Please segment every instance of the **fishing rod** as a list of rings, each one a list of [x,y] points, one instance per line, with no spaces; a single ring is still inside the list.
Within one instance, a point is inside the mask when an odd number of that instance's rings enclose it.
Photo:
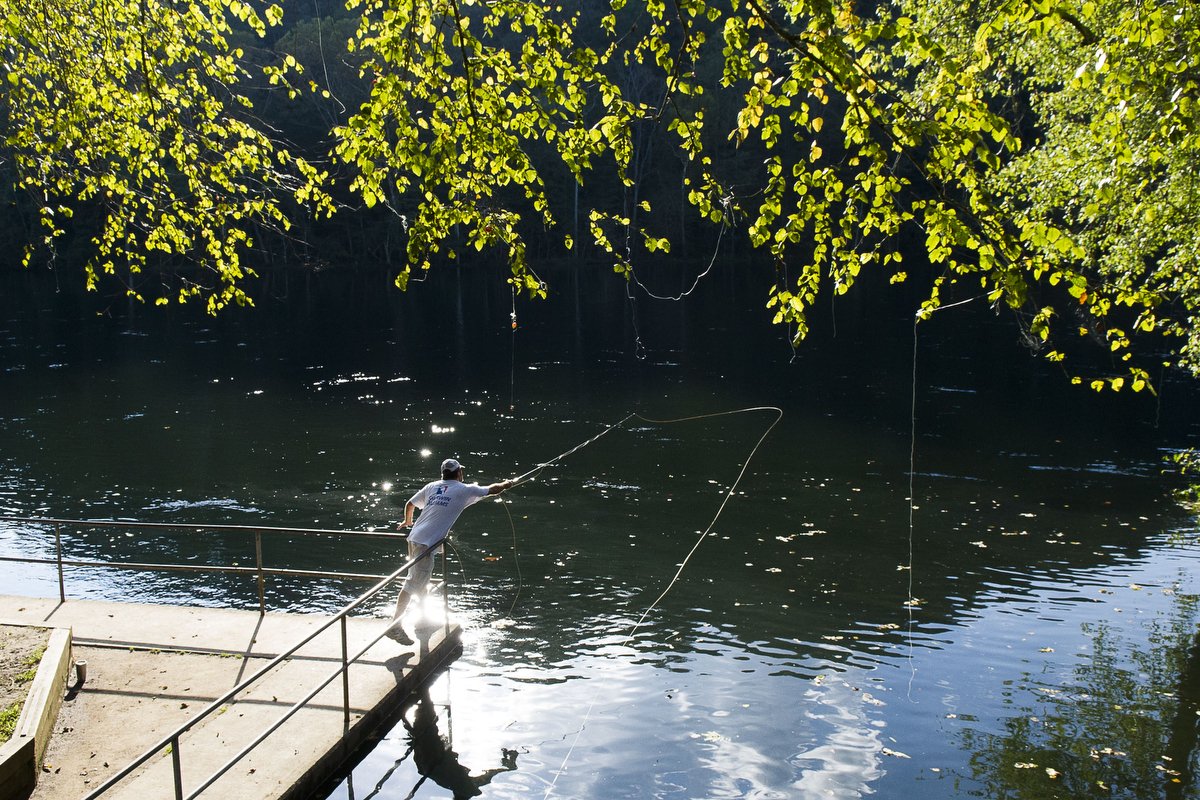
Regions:
[[[619,421],[610,425],[598,434],[578,444],[546,462],[539,464],[532,469],[512,479],[514,486],[534,480],[541,471],[561,460],[588,446],[631,419],[640,416],[635,413],[631,413]]]
[[[534,480],[541,471],[592,444],[612,431],[622,426],[631,419],[639,419],[648,424],[663,425],[714,418],[752,412],[768,411],[777,413],[778,417],[767,430],[768,434],[782,416],[782,410],[773,406],[757,406],[670,419],[655,419],[633,412],[620,420],[607,426],[604,430],[545,462],[512,479],[514,487]]]

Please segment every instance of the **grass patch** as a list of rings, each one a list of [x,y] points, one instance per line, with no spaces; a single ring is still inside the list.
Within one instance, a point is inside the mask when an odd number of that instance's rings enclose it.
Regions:
[[[15,676],[15,680],[18,685],[22,685],[32,682],[36,676],[37,671],[42,657],[45,651],[45,647],[39,647],[23,661],[23,666],[30,667],[26,671],[19,673]]]
[[[0,711],[0,744],[7,742],[13,735],[23,707],[23,699],[11,703]],[[16,687],[23,686],[32,682],[36,676],[40,662],[46,648],[43,646],[36,649],[21,661],[21,666],[28,668],[13,675],[11,679]]]
[[[0,743],[7,742],[11,737],[15,731],[16,725],[21,712],[22,703],[18,702],[14,702],[6,708],[0,711]]]

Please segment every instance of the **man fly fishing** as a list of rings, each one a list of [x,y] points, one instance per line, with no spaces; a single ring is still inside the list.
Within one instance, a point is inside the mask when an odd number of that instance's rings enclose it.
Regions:
[[[416,492],[405,506],[405,518],[400,528],[411,527],[408,539],[408,559],[415,559],[430,549],[428,555],[412,564],[398,597],[394,615],[385,635],[404,645],[411,645],[414,641],[403,629],[402,618],[412,596],[423,592],[431,575],[434,555],[441,550],[441,544],[464,509],[488,496],[497,495],[513,486],[516,481],[508,480],[484,486],[476,483],[463,483],[464,469],[456,459],[450,458],[441,463],[441,479],[427,484]],[[422,511],[414,522],[414,515],[418,509]]]

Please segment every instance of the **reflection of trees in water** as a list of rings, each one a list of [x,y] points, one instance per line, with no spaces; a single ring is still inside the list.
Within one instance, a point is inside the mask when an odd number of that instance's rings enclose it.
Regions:
[[[1195,784],[1200,706],[1200,635],[1197,631],[1198,597],[1180,594],[1171,614],[1149,623],[1147,645],[1126,641],[1104,621],[1086,626],[1093,643],[1092,657],[1075,668],[1072,680],[1053,686],[1030,674],[1010,694],[1010,703],[1019,704],[1018,691],[1032,695],[1019,714],[1006,720],[1002,735],[966,730],[963,735],[975,778],[985,785],[988,798],[1168,798],[1200,798],[1200,788]]]

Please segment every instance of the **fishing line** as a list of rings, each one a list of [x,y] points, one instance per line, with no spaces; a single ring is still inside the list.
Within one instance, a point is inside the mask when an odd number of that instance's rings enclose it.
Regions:
[[[514,562],[517,573],[517,588],[508,612],[505,616],[511,619],[523,587],[523,577],[519,562],[516,529],[510,510],[508,508],[508,503],[501,499],[501,503],[504,509],[509,522],[512,535],[512,547]]]
[[[663,600],[679,579],[691,558],[698,550],[701,544],[714,527],[747,471],[749,464],[765,439],[782,418],[783,411],[777,407],[753,407],[733,411],[668,420],[654,420],[638,415],[634,415],[649,423],[662,425],[756,411],[772,411],[777,415],[759,438],[747,457],[737,477],[726,493],[714,516],[707,527],[700,535],[666,587],[644,612],[632,628],[622,644],[626,644],[631,640],[638,629],[658,604]]]
[[[767,437],[782,418],[783,413],[780,408],[771,406],[759,406],[671,419],[657,419],[646,417],[635,412],[612,424],[594,436],[514,479],[514,485],[532,480],[542,471],[553,464],[590,445],[631,419],[639,419],[651,425],[664,425],[723,417],[739,414],[766,411],[773,412],[776,416],[760,436],[747,456],[737,476],[727,491],[708,526],[702,531],[664,589],[649,605],[630,629],[619,646],[623,647],[632,642],[638,630],[674,587],[705,539],[712,531],[729,502],[733,498],[753,459]],[[559,777],[563,774],[596,705],[596,699],[601,687],[597,686],[585,712],[583,720],[544,795],[544,800],[553,792]]]
[[[513,479],[513,485],[509,491],[519,485],[532,481],[546,468],[596,441],[614,429],[620,426],[637,415],[630,414],[618,422],[609,426],[598,434],[586,440],[548,461],[538,465],[532,469]],[[523,576],[519,562],[517,536],[513,519],[507,503],[501,500],[510,525],[514,563],[518,578],[517,589],[509,610],[505,617],[511,618],[523,588]]]

